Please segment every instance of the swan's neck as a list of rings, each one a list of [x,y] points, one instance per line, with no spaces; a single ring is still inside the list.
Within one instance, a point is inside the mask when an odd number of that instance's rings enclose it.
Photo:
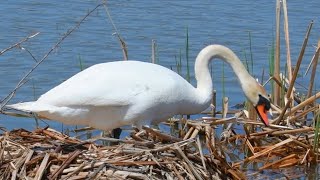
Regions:
[[[201,94],[211,95],[213,87],[212,86],[212,81],[211,76],[209,70],[209,63],[211,60],[216,58],[224,61],[230,65],[238,78],[239,81],[243,89],[246,81],[246,80],[250,80],[249,81],[253,79],[237,56],[228,48],[220,45],[210,45],[201,50],[201,51],[198,55],[195,62],[195,77],[197,81],[197,90],[201,92],[203,93]]]

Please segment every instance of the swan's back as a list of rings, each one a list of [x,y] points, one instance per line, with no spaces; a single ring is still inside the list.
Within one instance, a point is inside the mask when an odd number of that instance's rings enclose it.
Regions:
[[[174,72],[162,66],[154,64],[137,61],[119,61],[115,62],[103,63],[94,65],[75,75],[70,78],[41,96],[38,100],[38,102],[45,102],[52,105],[63,106],[91,105],[96,106],[104,106],[115,105],[117,106],[128,105],[136,103],[137,98],[142,98],[146,100],[149,98],[162,98],[171,94],[181,96],[186,93],[178,94],[178,91],[174,88],[183,87],[188,89],[193,87],[188,82]],[[173,91],[169,94],[168,91]]]

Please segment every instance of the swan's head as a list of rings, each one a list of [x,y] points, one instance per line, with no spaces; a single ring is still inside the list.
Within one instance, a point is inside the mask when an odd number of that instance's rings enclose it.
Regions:
[[[269,123],[267,113],[271,107],[270,100],[269,96],[267,95],[266,91],[263,86],[262,86],[258,83],[255,81],[253,82],[246,85],[248,86],[243,87],[246,95],[249,100],[254,106],[256,110],[258,115],[263,123],[267,126],[269,125]]]

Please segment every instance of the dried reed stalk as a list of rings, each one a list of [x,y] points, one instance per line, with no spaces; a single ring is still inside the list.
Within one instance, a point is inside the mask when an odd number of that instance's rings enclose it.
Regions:
[[[38,35],[40,32],[35,32],[37,33],[34,33],[30,35],[18,42],[0,51],[0,55],[4,54],[5,52],[10,50],[16,47],[22,46],[21,45],[21,44]]]
[[[289,32],[288,19],[287,6],[287,2],[286,0],[282,0],[283,5],[282,3],[284,18],[284,28],[286,44],[287,61],[287,72],[289,81],[292,81],[292,70],[290,50],[290,43]],[[294,97],[292,96],[290,95],[290,97]],[[290,93],[291,95],[291,92]]]
[[[44,172],[49,160],[50,154],[46,153],[46,154],[43,159],[41,163],[39,168],[38,169],[38,170],[34,179],[37,180],[41,180],[44,173]]]
[[[313,22],[313,20],[309,25],[304,40],[296,65],[291,79],[289,78],[290,81],[286,96],[288,98],[292,97],[293,98],[292,92],[295,82],[296,79],[298,74],[303,57],[305,50],[309,37],[312,28]]]
[[[310,82],[308,88],[308,92],[306,97],[308,98],[311,97],[313,90],[314,81],[316,74],[316,73],[318,62],[320,51],[320,40],[319,38],[317,48],[315,53],[311,61],[310,65],[312,65],[312,70],[310,78]],[[306,108],[305,109],[306,111]]]
[[[255,153],[254,155],[247,158],[242,161],[238,162],[233,164],[233,166],[238,166],[242,163],[250,161],[271,152],[273,150],[284,145],[293,141],[292,139],[287,139],[285,140],[280,142],[276,144],[261,151]]]
[[[289,98],[288,101],[287,101],[285,106],[282,110],[276,121],[275,121],[271,124],[279,124],[283,119],[283,117],[287,109],[290,107],[292,100],[293,99]]]
[[[276,39],[274,59],[274,72],[273,77],[280,82],[280,75],[279,77],[280,71],[280,19],[281,5],[280,0],[276,0],[276,31],[275,36]],[[273,88],[273,103],[276,105],[280,105],[280,86],[276,84],[274,84]]]
[[[184,137],[183,140],[189,139],[195,128],[194,127],[193,125],[192,127],[190,127],[188,131]]]
[[[72,152],[69,156],[62,164],[58,169],[51,174],[51,176],[49,176],[49,179],[53,179],[53,180],[57,178],[70,163],[77,157],[81,154],[81,151],[79,150],[75,150],[77,151]]]
[[[212,102],[211,103],[213,107],[212,108],[212,117],[215,117],[216,115],[216,90],[213,90],[212,97]]]
[[[269,168],[279,168],[279,167],[281,164],[282,163],[285,161],[292,159],[296,160],[298,159],[297,154],[291,154],[287,156],[271,163],[269,163],[259,168],[259,170],[263,170]]]
[[[104,0],[103,5],[108,17],[111,24],[112,24],[113,28],[115,31],[114,35],[118,38],[120,44],[121,50],[122,48],[123,56],[124,60],[128,60],[128,53],[126,44],[117,28],[114,22],[113,21],[108,9],[106,0]]]
[[[320,99],[320,92],[319,92],[314,95],[310,97],[296,106],[294,107],[289,111],[284,114],[283,117],[284,118],[288,117],[291,114],[293,114],[300,109],[301,109],[316,101],[319,97]],[[274,124],[274,123],[279,121],[279,119],[282,120],[278,117],[276,118],[272,121],[269,123],[273,124]]]

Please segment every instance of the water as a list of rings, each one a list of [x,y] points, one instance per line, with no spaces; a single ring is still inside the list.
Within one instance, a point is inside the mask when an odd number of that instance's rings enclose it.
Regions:
[[[230,47],[243,61],[246,55],[250,60],[249,41],[249,32],[251,33],[254,70],[252,74],[260,79],[262,70],[268,71],[269,50],[273,41],[275,25],[275,1],[265,2],[251,0],[245,1],[239,0],[227,1],[221,0],[211,1],[207,0],[193,1],[171,1],[167,0],[159,1],[152,0],[146,1],[109,0],[108,5],[113,20],[128,46],[129,59],[145,61],[151,61],[151,40],[157,40],[159,64],[175,70],[175,56],[179,56],[180,49],[184,59],[185,53],[186,30],[188,27],[189,35],[191,67],[198,52],[207,44],[218,43]],[[112,35],[114,31],[103,8],[99,8],[73,33],[32,73],[27,83],[17,91],[10,103],[34,100],[47,91],[79,71],[79,59],[81,59],[85,67],[98,63],[123,59],[121,50],[117,38]],[[31,52],[39,60],[61,37],[65,32],[76,24],[87,12],[95,7],[100,1],[93,0],[81,1],[72,0],[63,2],[31,0],[27,1],[18,0],[14,1],[2,1],[0,8],[0,51],[35,32],[41,33],[21,46]],[[320,36],[320,13],[318,0],[301,1],[296,0],[288,2],[291,57],[295,65],[309,21],[314,20],[314,24],[301,68],[303,73],[314,53],[317,41]],[[16,48],[0,56],[0,75],[1,79],[0,98],[2,99],[13,90],[17,83],[31,68],[36,63],[26,51]],[[230,68],[225,67],[225,92],[229,99],[229,104],[234,105],[245,99],[233,73]],[[16,128],[34,129],[35,125],[34,121],[30,119],[5,116],[0,115],[0,125],[9,129]],[[213,66],[213,79],[219,103],[222,95],[222,62],[214,61]],[[59,123],[45,121],[58,130],[65,128]],[[306,86],[310,76],[298,78],[298,82]],[[285,51],[284,38],[282,38],[281,59],[285,61]],[[316,89],[320,88],[318,83],[320,79],[317,75]],[[185,61],[183,74],[185,75]],[[299,91],[306,91],[302,87]],[[193,78],[193,67],[191,70]],[[44,122],[40,122],[44,127]]]
[[[239,0],[231,1],[211,1],[207,0],[195,1],[131,1],[119,0],[107,2],[113,20],[128,46],[129,59],[145,61],[151,61],[151,39],[157,40],[159,64],[175,69],[175,56],[179,56],[179,50],[185,56],[186,29],[188,28],[189,36],[191,66],[197,54],[205,45],[215,43],[223,44],[231,48],[241,59],[250,58],[249,43],[249,31],[252,37],[252,48],[254,64],[253,74],[260,79],[262,70],[268,71],[269,50],[273,41],[275,16],[275,1],[262,3],[254,0],[243,1]],[[10,103],[33,100],[71,76],[80,71],[79,58],[86,67],[98,63],[123,59],[121,50],[117,38],[112,35],[114,31],[102,6],[95,12],[51,54],[43,64],[32,73],[27,83],[19,89]],[[0,37],[0,46],[1,50],[35,32],[39,32],[41,34],[21,45],[31,52],[39,60],[58,40],[65,32],[76,24],[87,12],[95,7],[101,1],[68,1],[64,2],[44,1],[18,1],[3,1],[0,7],[1,20]],[[291,51],[291,57],[295,65],[309,21],[314,20],[314,24],[301,68],[304,72],[315,50],[315,46],[319,37],[320,20],[319,1],[315,0],[308,1],[292,1],[288,2]],[[35,62],[26,51],[16,48],[0,56],[0,71],[1,81],[0,98],[3,99],[16,85],[21,78],[28,72]],[[226,96],[230,96],[229,103],[233,105],[244,100],[244,97],[233,73],[227,66],[225,70]],[[10,117],[1,115],[0,125],[9,129],[22,127],[29,129],[33,129],[35,125],[34,120]],[[222,93],[222,63],[217,61],[213,63],[214,73],[214,84],[218,94],[218,103],[221,98]],[[298,78],[298,82],[306,86],[310,76]],[[284,39],[282,39],[282,60],[285,61],[285,50]],[[62,124],[53,122],[48,122],[52,126],[59,129]],[[184,62],[184,76],[186,71]],[[319,89],[319,83],[315,87]],[[191,70],[193,78],[193,67]],[[316,80],[319,82],[319,75]],[[305,91],[302,87],[301,91]]]

